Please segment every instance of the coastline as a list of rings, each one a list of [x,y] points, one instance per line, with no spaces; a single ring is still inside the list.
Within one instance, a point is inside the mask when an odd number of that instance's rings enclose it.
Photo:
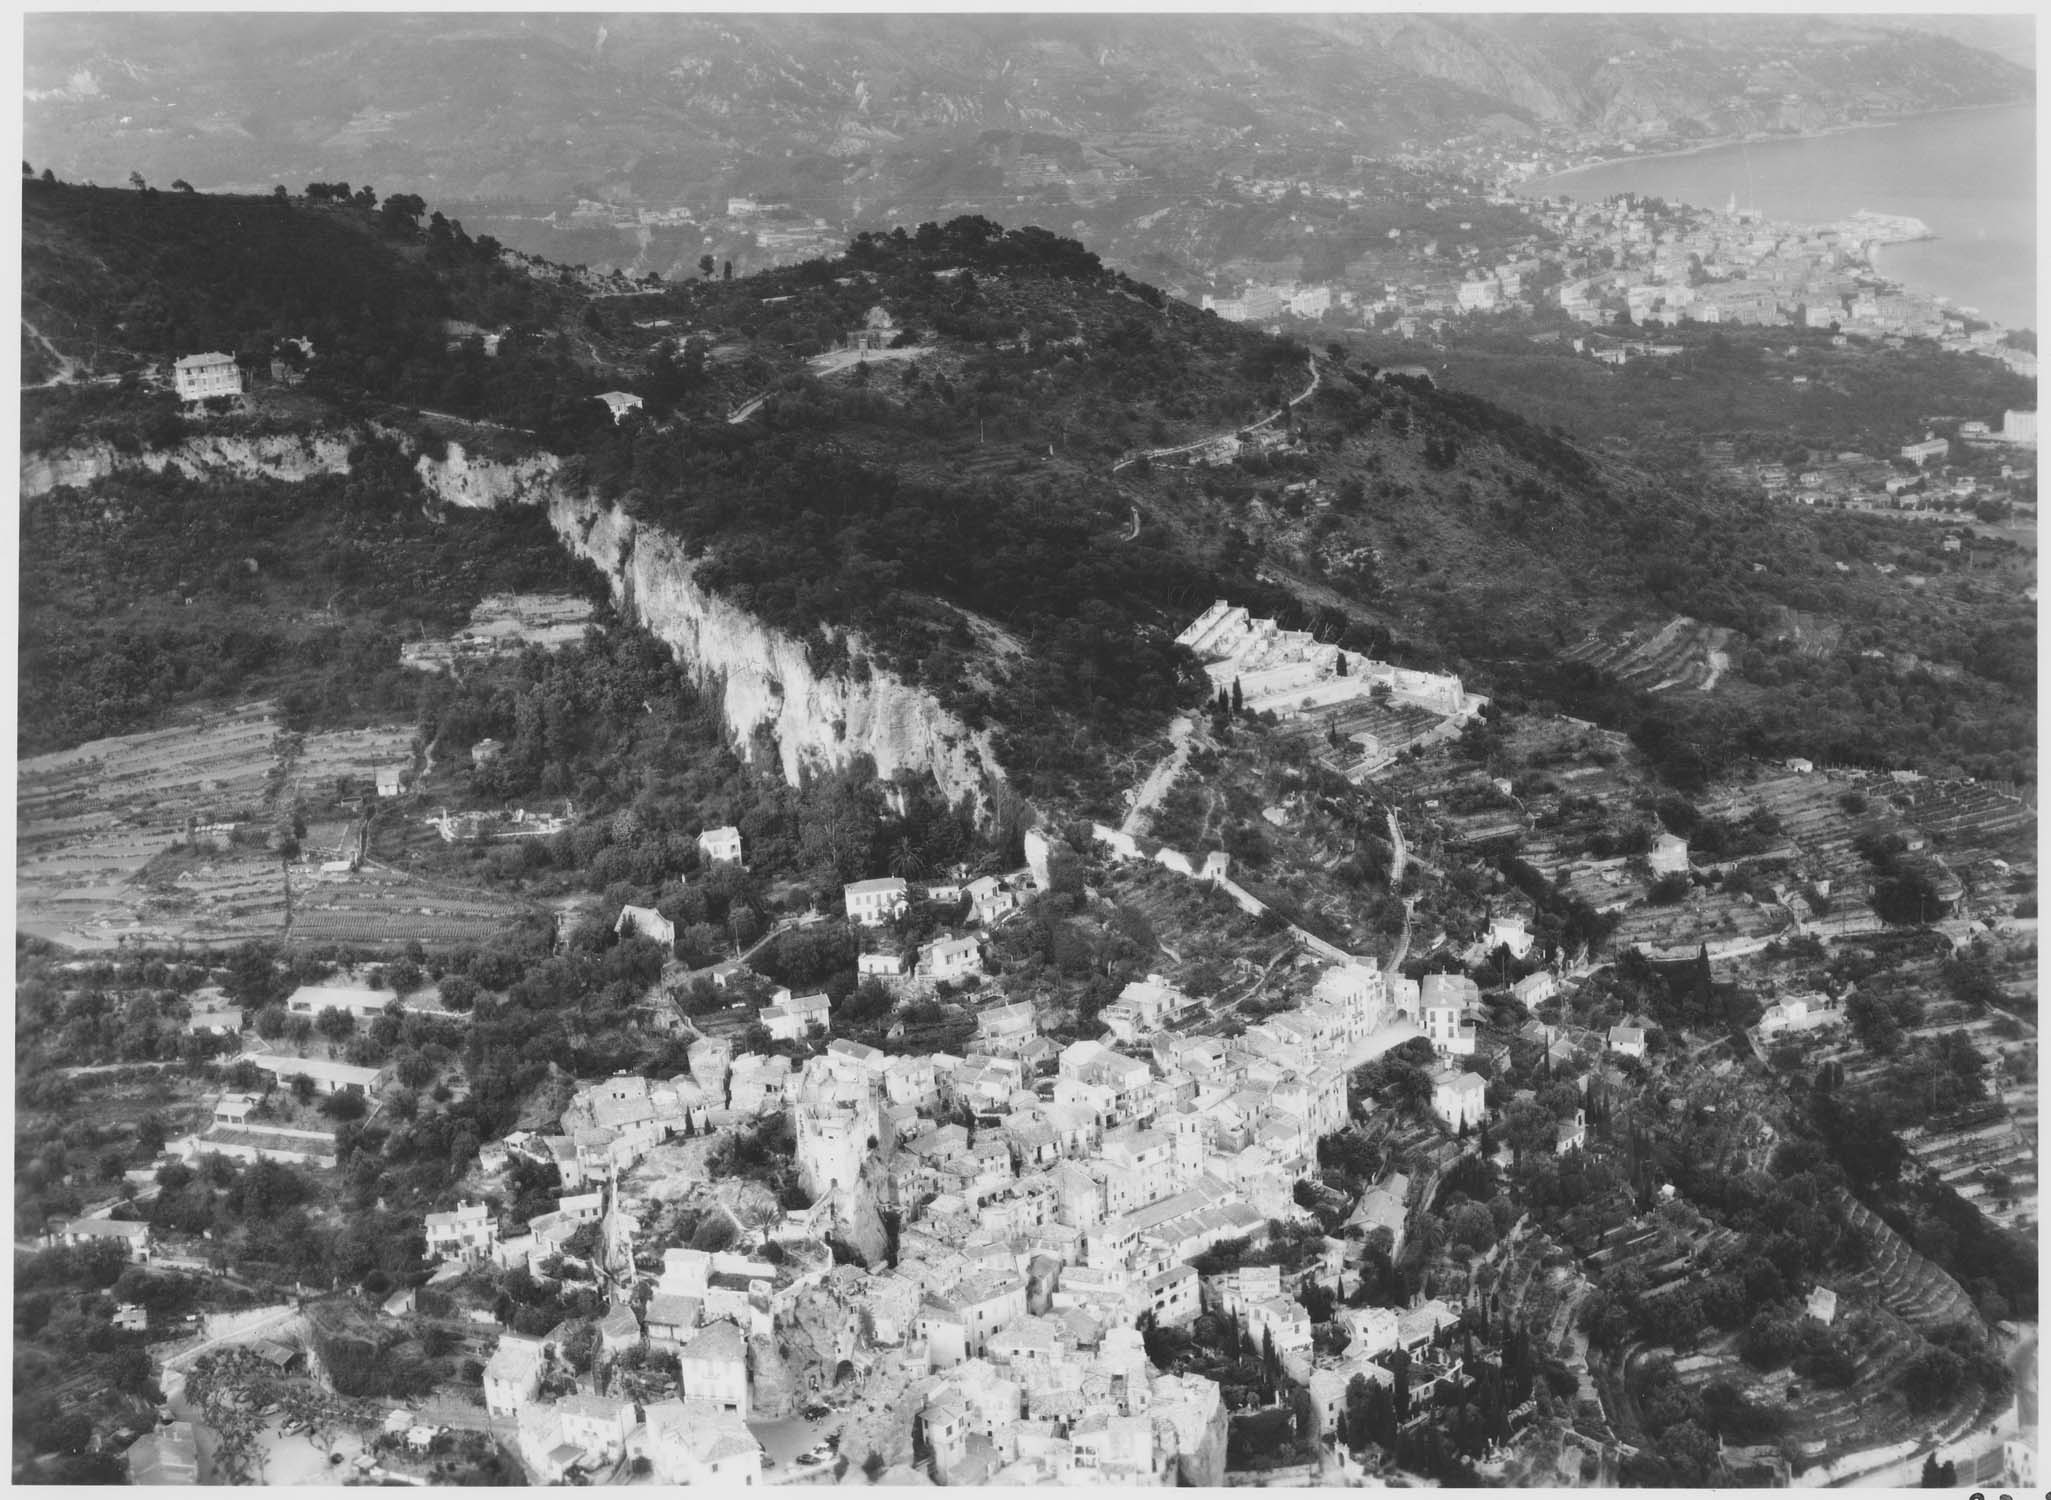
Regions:
[[[1572,194],[1534,191],[1537,184],[1556,184],[1577,175],[1621,164],[1651,162],[1684,158],[1734,146],[1826,139],[1857,131],[1877,129],[1940,116],[2035,106],[2032,98],[1993,104],[1951,106],[1910,112],[1881,119],[1851,122],[1815,131],[1787,133],[1758,132],[1709,140],[1687,147],[1652,153],[1628,153],[1584,163],[1545,176],[1529,178],[1512,185],[1511,191],[1519,195],[1545,198]]]
[[[1882,142],[1819,148],[1876,164],[1871,169],[1884,177],[1896,149],[1907,151],[1923,139],[1914,128],[1955,117],[1965,121],[2008,110],[1998,124],[1938,124],[1932,129],[1976,138],[1991,129],[2005,137],[2009,123],[2034,114],[2034,104],[2027,101],[2009,104],[1958,106],[1845,125],[1800,135],[1754,135],[1705,143],[1680,150],[1606,159],[1514,185],[1513,192],[1528,202],[1591,203],[1630,191],[1630,183],[1668,183],[1661,196],[1719,218],[1722,212],[1705,183],[1720,182],[1738,162],[1728,148],[1748,145],[1803,147],[1893,125],[1905,126],[1910,133]],[[1883,248],[1903,250],[1906,267],[1892,256],[1874,253],[1865,273],[1887,290],[1916,295],[1956,310],[2004,333],[2035,326],[2034,309],[2018,299],[2019,288],[2004,281],[1987,287],[1943,257],[1919,258],[1907,252],[1955,236],[1960,225],[1929,221],[1926,235],[1881,241]],[[1783,192],[1774,222],[1790,230],[1838,223],[1844,215],[1823,212],[1813,197]],[[1601,193],[1581,190],[1580,175],[1600,169],[1609,171],[1617,185]],[[1687,158],[1722,152],[1718,165],[1695,167]],[[1782,163],[1809,159],[1782,151],[1772,158]],[[1991,314],[1987,309],[1988,296],[2009,315]],[[1976,269],[1965,251],[1967,271]],[[1844,197],[1837,208],[1858,200]],[[1888,205],[1906,211],[1913,204]]]

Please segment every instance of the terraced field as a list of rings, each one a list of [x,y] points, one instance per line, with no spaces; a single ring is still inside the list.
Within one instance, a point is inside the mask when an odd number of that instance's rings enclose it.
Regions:
[[[1784,909],[1770,902],[1763,905],[1723,891],[1696,892],[1674,906],[1645,905],[1631,909],[1621,920],[1612,939],[1619,947],[1636,945],[1658,960],[1690,957],[1705,944],[1713,957],[1761,946],[1792,924]]]
[[[1657,628],[1643,628],[1625,632],[1613,638],[1593,634],[1562,654],[1568,659],[1585,662],[1608,674],[1647,691],[1712,691],[1728,668],[1727,647],[1732,633],[1727,629],[1680,616]]]
[[[412,731],[406,726],[298,735],[282,732],[274,704],[258,701],[167,729],[97,741],[20,763],[17,781],[17,928],[70,947],[89,951],[123,944],[232,943],[260,936],[386,948],[417,938],[431,946],[483,941],[523,913],[517,903],[488,891],[426,883],[389,868],[322,877],[317,864],[334,854],[331,822],[308,828],[307,856],[290,864],[266,844],[282,817],[301,798],[317,808],[333,802],[339,777],[350,776],[367,793],[376,765],[411,759]]]
[[[1922,1168],[1935,1174],[1991,1220],[2013,1230],[2034,1226],[2037,1214],[2037,1163],[2034,1128],[2025,1133],[1998,1098],[1900,1133],[1904,1144]]]
[[[1902,831],[1903,820],[1888,798],[1897,788],[1889,781],[1858,775],[1788,772],[1722,790],[1700,804],[1705,815],[1738,823],[1764,811],[1779,821],[1780,837],[1798,852],[1805,877],[1833,880],[1833,903],[1846,893],[1837,886],[1862,888],[1870,882],[1870,866],[1853,844],[1864,828],[1883,833]],[[1864,801],[1858,812],[1849,811],[1845,800],[1849,794]]]
[[[1443,731],[1446,723],[1443,717],[1417,705],[1357,699],[1303,717],[1285,725],[1279,733],[1311,743],[1324,765],[1356,780],[1388,762],[1399,751],[1429,739]]]
[[[1838,1289],[1843,1296],[1847,1287],[1864,1291],[1920,1332],[1960,1322],[1985,1330],[1969,1297],[1950,1275],[1918,1253],[1872,1211],[1848,1196],[1844,1198],[1848,1220],[1866,1239],[1871,1257],[1868,1264]]]
[[[282,776],[286,801],[299,797],[316,804],[332,800],[344,784],[354,787],[353,796],[374,796],[375,773],[379,768],[399,767],[410,773],[414,762],[412,726],[396,725],[356,729],[314,732],[287,738]]]
[[[530,911],[527,906],[490,890],[421,879],[368,862],[347,876],[324,877],[304,866],[294,867],[291,917],[284,935],[296,942],[315,944],[333,943],[383,951],[400,948],[415,939],[431,950],[483,942]]]
[[[2012,793],[1979,783],[1949,782],[1913,783],[1907,793],[1915,823],[1948,849],[1984,848],[2013,859],[2035,861],[2036,817],[2034,808]]]
[[[1965,1293],[1950,1276],[1915,1252],[1892,1229],[1856,1201],[1845,1198],[1848,1218],[1866,1240],[1870,1261],[1856,1273],[1827,1275],[1822,1280],[1840,1296],[1836,1326],[1849,1330],[1858,1352],[1853,1383],[1837,1390],[1796,1379],[1788,1369],[1761,1373],[1739,1359],[1735,1334],[1716,1339],[1675,1362],[1676,1375],[1698,1393],[1717,1381],[1727,1382],[1760,1406],[1786,1414],[1785,1442],[1809,1472],[1830,1464],[1858,1469],[1855,1456],[1889,1443],[1905,1441],[1920,1446],[1950,1442],[1982,1419],[1983,1392],[1969,1385],[1954,1404],[1937,1412],[1913,1413],[1895,1386],[1903,1364],[1921,1348],[1922,1335],[1950,1323],[1980,1321]],[[1721,1230],[1699,1240],[1698,1254],[1713,1254]]]
[[[17,925],[23,930],[86,949],[195,931],[202,912],[225,927],[264,926],[267,901],[282,913],[282,887],[274,858],[237,850],[186,871],[175,889],[155,894],[138,882],[146,867],[187,835],[188,825],[261,824],[273,799],[279,735],[274,705],[261,701],[175,728],[98,741],[21,762],[17,776]]]

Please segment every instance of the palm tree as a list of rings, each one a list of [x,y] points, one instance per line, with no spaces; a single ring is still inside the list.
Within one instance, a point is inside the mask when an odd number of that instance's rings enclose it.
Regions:
[[[918,847],[908,835],[902,835],[893,845],[889,859],[891,874],[899,878],[910,879],[922,876],[926,871],[926,861]]]

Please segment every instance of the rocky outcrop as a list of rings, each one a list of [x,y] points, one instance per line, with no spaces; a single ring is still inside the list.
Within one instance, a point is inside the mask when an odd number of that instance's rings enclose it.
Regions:
[[[816,671],[804,640],[766,624],[696,583],[696,564],[677,538],[647,526],[567,481],[562,460],[543,451],[510,461],[476,457],[452,441],[441,456],[420,455],[415,468],[429,492],[445,504],[475,509],[543,504],[564,545],[605,572],[619,608],[665,642],[704,690],[718,694],[734,745],[747,758],[767,739],[786,780],[795,785],[807,769],[837,768],[865,754],[886,781],[900,770],[930,773],[950,801],[967,795],[979,809],[987,808],[990,788],[1001,778],[986,732],[973,733],[925,692],[872,664],[860,680]],[[168,468],[297,482],[319,474],[346,474],[357,434],[341,431],[258,436],[201,435],[172,447],[127,453],[101,443],[22,457],[22,494],[35,497],[65,485],[84,486],[117,472]],[[850,656],[863,657],[862,641],[849,637]]]
[[[344,433],[291,433],[260,436],[208,435],[191,438],[172,447],[124,452],[103,441],[45,453],[24,454],[21,463],[22,496],[34,498],[62,486],[83,487],[115,473],[142,471],[161,473],[173,465],[193,473],[222,473],[245,477],[264,477],[297,483],[315,475],[347,473],[354,436]]]
[[[797,1408],[800,1389],[799,1376],[785,1360],[773,1339],[758,1335],[748,1339],[749,1389],[749,1414],[763,1420],[774,1420],[791,1415]]]
[[[728,729],[741,752],[752,756],[758,731],[769,732],[786,780],[796,785],[805,767],[837,767],[866,754],[886,781],[901,769],[931,773],[949,801],[968,795],[981,807],[997,774],[986,736],[973,735],[929,695],[873,665],[865,682],[816,672],[803,641],[770,627],[695,582],[696,564],[677,537],[639,525],[617,507],[558,492],[549,505],[555,528],[572,550],[594,562],[611,580],[616,603],[669,646],[708,690],[717,684]]]
[[[857,1399],[849,1406],[843,1425],[839,1449],[857,1475],[871,1453],[877,1455],[885,1466],[911,1463],[913,1455],[913,1426],[916,1404],[911,1398],[911,1386],[924,1372],[897,1350],[886,1350],[861,1385]]]
[[[777,1352],[789,1374],[789,1385],[797,1397],[807,1402],[817,1399],[838,1385],[843,1363],[851,1366],[861,1338],[859,1313],[823,1287],[811,1287],[802,1292],[777,1319]]]
[[[885,1169],[873,1158],[866,1162],[853,1190],[836,1194],[834,1206],[834,1230],[872,1266],[881,1266],[887,1254],[888,1238],[878,1209],[879,1195],[887,1189]]]
[[[503,505],[545,503],[553,497],[562,462],[553,453],[539,452],[511,462],[472,458],[459,443],[450,442],[440,460],[423,454],[415,466],[425,486],[443,502],[467,508],[495,508]]]
[[[805,769],[833,768],[866,754],[885,780],[901,769],[930,773],[950,801],[968,795],[979,808],[987,806],[989,788],[1001,777],[986,733],[972,733],[928,694],[872,664],[864,680],[816,672],[803,640],[768,625],[696,583],[697,564],[677,537],[639,523],[625,511],[563,483],[561,463],[546,453],[512,462],[475,458],[453,442],[442,460],[422,456],[416,467],[430,490],[447,503],[479,508],[511,504],[546,504],[554,528],[567,546],[606,574],[618,607],[667,644],[705,690],[718,692],[731,738],[742,755],[752,757],[763,732],[773,744],[785,779],[796,785]],[[850,637],[850,655],[862,655],[860,638]]]

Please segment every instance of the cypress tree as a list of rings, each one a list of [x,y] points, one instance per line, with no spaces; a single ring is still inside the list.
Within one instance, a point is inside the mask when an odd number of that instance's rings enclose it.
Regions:
[[[1231,686],[1231,708],[1234,715],[1244,713],[1244,699],[1240,679],[1235,676]]]

